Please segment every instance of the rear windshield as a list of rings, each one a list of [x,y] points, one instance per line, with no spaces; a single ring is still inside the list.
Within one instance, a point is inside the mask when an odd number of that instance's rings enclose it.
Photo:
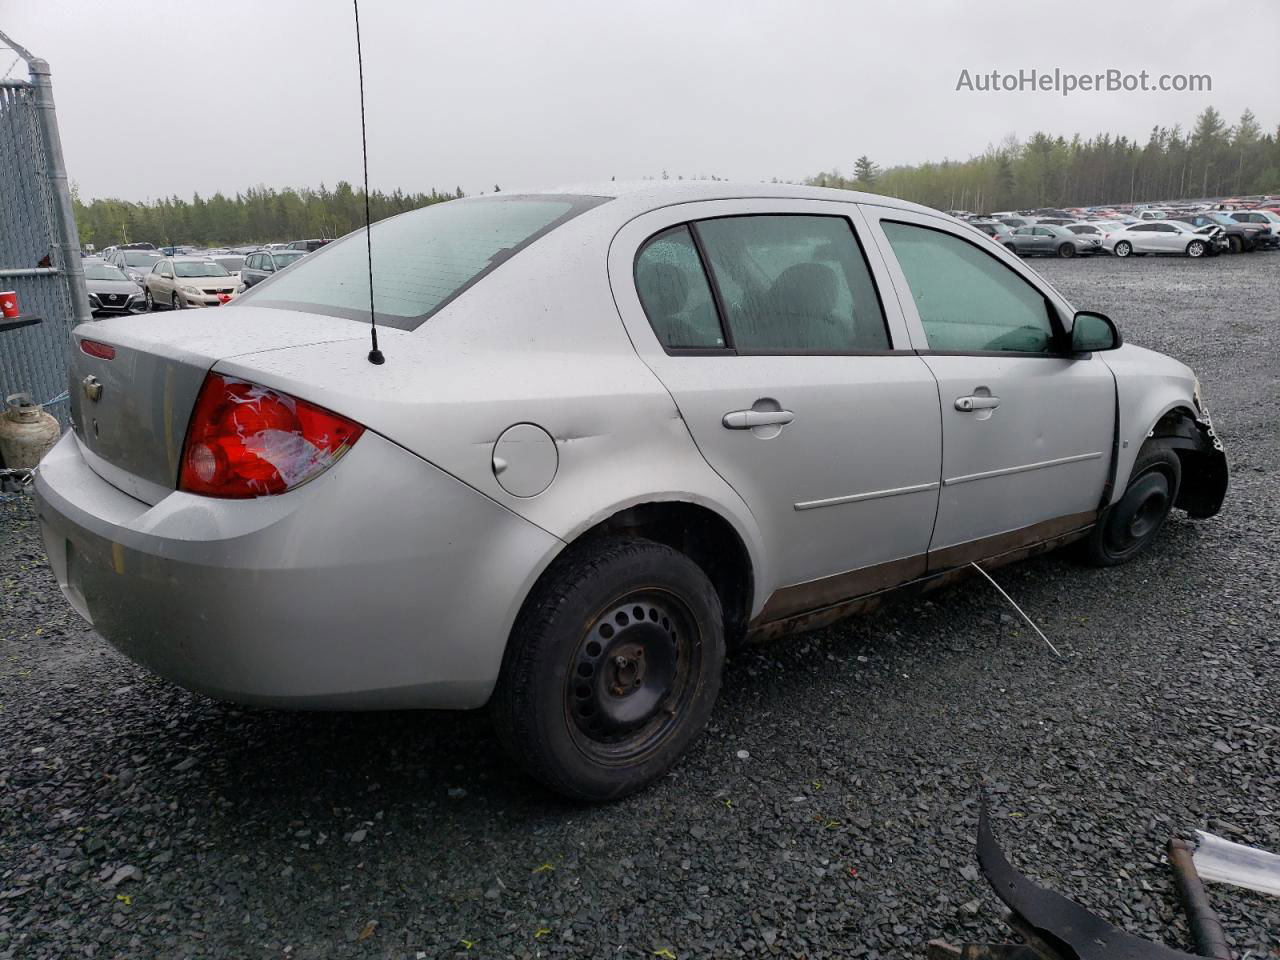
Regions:
[[[409,330],[416,328],[431,315],[513,254],[576,215],[606,201],[603,197],[550,195],[498,197],[439,203],[373,224],[371,235],[374,277],[374,304],[378,323]],[[238,302],[369,321],[368,254],[363,230],[328,244],[287,270],[252,288]]]

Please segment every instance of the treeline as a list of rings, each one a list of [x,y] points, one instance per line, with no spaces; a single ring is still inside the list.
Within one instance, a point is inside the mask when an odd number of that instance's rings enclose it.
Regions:
[[[859,157],[849,177],[835,170],[807,178],[809,184],[863,190],[909,200],[942,209],[964,209],[980,212],[1041,207],[1190,199],[1280,192],[1280,126],[1265,133],[1253,113],[1246,110],[1235,124],[1228,124],[1212,106],[1198,115],[1192,128],[1153,126],[1145,143],[1104,133],[1085,140],[1079,134],[1069,140],[1037,131],[1024,143],[1012,137],[965,161],[943,161],[879,169],[867,156]]]
[[[219,192],[207,198],[195,194],[190,201],[175,197],[141,203],[99,198],[84,204],[77,195],[73,199],[81,243],[93,243],[99,249],[115,243],[149,241],[158,245],[187,244],[198,246],[238,245],[318,237],[339,237],[364,224],[364,192],[341,180],[334,188],[305,189],[256,187],[229,197]],[[464,196],[460,187],[452,193],[405,193],[398,189],[389,194],[375,190],[369,195],[372,220]]]

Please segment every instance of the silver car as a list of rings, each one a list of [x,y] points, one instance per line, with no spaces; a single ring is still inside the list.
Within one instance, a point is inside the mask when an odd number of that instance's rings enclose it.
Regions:
[[[145,277],[143,287],[146,306],[149,311],[159,308],[175,310],[219,306],[228,302],[240,282],[229,270],[211,258],[199,256],[171,256],[159,260]]]
[[[589,189],[454,200],[385,220],[371,229],[377,330],[385,364],[370,363],[368,264],[363,232],[328,245],[219,310],[101,321],[76,328],[71,391],[74,427],[40,465],[35,484],[50,563],[69,602],[122,652],[181,685],[227,700],[293,708],[488,708],[516,762],[558,791],[590,800],[619,797],[660,777],[703,728],[717,695],[727,646],[820,626],[875,603],[890,588],[928,589],[950,582],[976,562],[992,566],[1074,541],[1092,564],[1124,563],[1150,544],[1173,507],[1207,518],[1224,500],[1228,468],[1192,371],[1174,359],[1122,342],[1110,319],[1075,309],[1018,258],[949,216],[885,197],[785,185],[611,183]]]
[[[1059,225],[1041,223],[1015,229],[1004,242],[1016,253],[1023,256],[1039,255],[1066,258],[1091,255],[1101,252],[1102,246],[1101,235],[1083,234]]]

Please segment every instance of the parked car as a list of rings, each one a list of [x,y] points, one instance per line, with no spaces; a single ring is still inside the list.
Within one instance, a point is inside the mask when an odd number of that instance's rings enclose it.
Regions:
[[[1139,222],[1114,231],[1106,236],[1102,245],[1106,251],[1122,258],[1132,255],[1161,254],[1182,254],[1194,258],[1210,255],[1215,247],[1225,249],[1225,237],[1211,227],[1203,232],[1182,221],[1161,220]]]
[[[248,255],[245,259],[240,271],[240,282],[246,289],[250,288],[308,255],[304,251],[292,250],[263,250]]]
[[[1005,243],[1020,256],[1042,255],[1068,258],[1080,255],[1091,255],[1101,251],[1101,237],[1074,233],[1061,225],[1037,224],[1014,229]]]
[[[1252,252],[1259,247],[1266,228],[1260,225],[1240,223],[1224,213],[1216,212],[1181,215],[1172,218],[1176,221],[1196,227],[1217,226],[1223,230],[1230,253]]]
[[[331,239],[317,239],[297,240],[289,243],[288,249],[306,252],[313,252],[319,249],[323,246],[331,242]]]
[[[1151,221],[1168,219],[1170,212],[1162,209],[1143,209],[1135,213],[1137,219],[1141,221]]]
[[[42,462],[34,484],[50,565],[70,604],[126,655],[184,686],[224,699],[295,708],[490,708],[498,734],[522,768],[565,795],[594,800],[620,797],[662,776],[709,720],[728,644],[819,627],[864,607],[889,587],[937,588],[979,563],[992,566],[1075,541],[1092,564],[1123,564],[1150,546],[1174,506],[1197,518],[1215,514],[1225,497],[1228,468],[1193,371],[1174,359],[1123,342],[1108,317],[1075,308],[1016,257],[933,210],[887,197],[787,185],[646,182],[565,193],[483,196],[428,206],[373,225],[377,318],[385,364],[370,363],[364,232],[326,246],[212,315],[192,312],[164,323],[115,317],[73,330],[71,429]]]
[[[1270,231],[1268,235],[1260,235],[1258,239],[1260,245],[1272,248],[1280,246],[1280,215],[1268,210],[1232,211],[1226,215],[1237,223],[1258,225],[1266,228]]]
[[[82,264],[91,311],[96,316],[110,314],[127,314],[143,307],[143,294],[136,282],[114,265],[101,260],[84,260]]]
[[[180,256],[161,259],[145,278],[144,291],[147,308],[153,310],[160,306],[176,310],[192,307],[206,307],[219,306],[228,300],[236,285],[228,270],[209,258]]]
[[[230,274],[234,281],[233,286],[240,286],[240,272],[244,266],[245,257],[240,255],[228,254],[212,254],[208,257],[224,268]]]
[[[163,257],[158,252],[142,250],[128,250],[117,248],[106,260],[114,265],[123,272],[141,288],[145,278],[151,270]]]
[[[997,242],[1007,246],[1013,229],[997,220],[979,220],[977,221],[970,221],[971,225]]]

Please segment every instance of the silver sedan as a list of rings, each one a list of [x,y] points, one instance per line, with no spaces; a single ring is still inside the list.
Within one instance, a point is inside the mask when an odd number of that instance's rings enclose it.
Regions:
[[[883,197],[785,185],[611,183],[579,190],[448,201],[373,226],[374,307],[384,364],[370,363],[369,269],[363,232],[331,244],[216,311],[105,320],[76,328],[71,398],[74,427],[41,464],[35,484],[49,559],[68,601],[122,652],[177,683],[226,700],[296,708],[488,708],[516,762],[559,792],[591,800],[621,796],[660,777],[705,726],[718,692],[726,646],[820,626],[863,608],[889,588],[927,589],[951,582],[975,561],[989,567],[1070,542],[1094,565],[1122,564],[1150,545],[1173,507],[1202,518],[1217,512],[1227,491],[1227,464],[1193,373],[1178,361],[1126,343],[1106,316],[1076,310],[1017,257],[937,211]]]

